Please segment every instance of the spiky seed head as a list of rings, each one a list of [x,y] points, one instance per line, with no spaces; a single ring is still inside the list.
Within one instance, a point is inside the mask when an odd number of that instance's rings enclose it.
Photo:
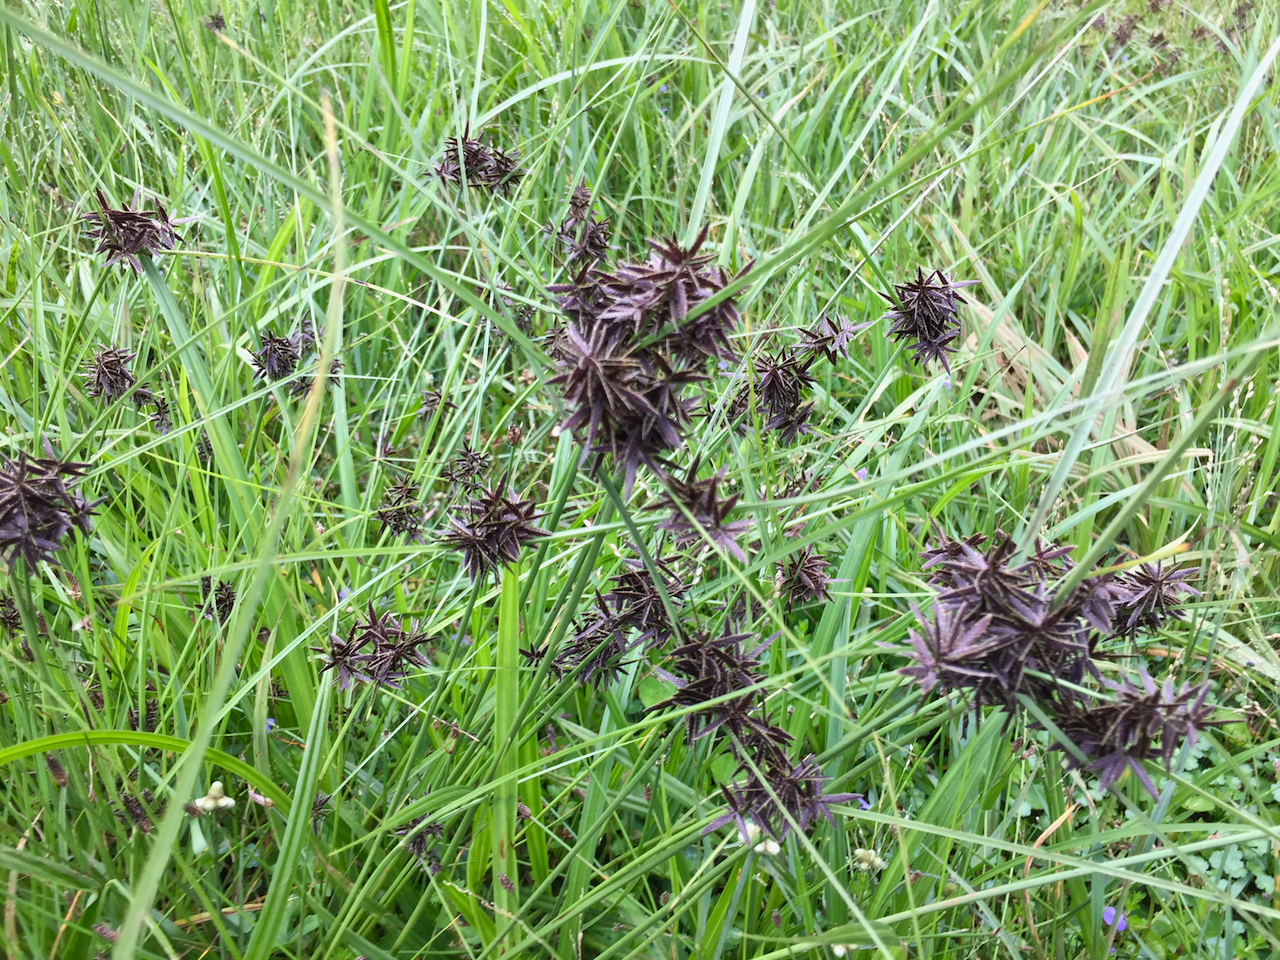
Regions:
[[[653,509],[670,509],[670,516],[659,524],[660,528],[672,532],[678,546],[689,546],[702,542],[704,537],[728,552],[741,562],[746,562],[746,554],[737,541],[748,529],[748,521],[728,521],[740,497],[736,495],[721,499],[720,487],[724,480],[724,470],[704,479],[697,479],[701,459],[696,457],[682,479],[666,477],[667,493],[654,505]]]
[[[263,334],[260,349],[253,354],[254,359],[253,363],[256,373],[270,382],[278,381],[291,375],[296,368],[300,357],[298,349],[289,337],[280,337],[269,331]]]
[[[966,302],[957,291],[978,281],[952,281],[938,269],[926,276],[921,268],[917,268],[916,280],[894,285],[894,294],[880,293],[881,297],[894,306],[881,317],[893,321],[888,336],[899,341],[906,341],[920,364],[938,360],[949,374],[950,366],[946,355],[956,351],[950,344],[960,336],[962,328],[958,316],[958,306]]]
[[[94,508],[103,500],[88,503],[74,489],[90,464],[62,461],[52,458],[39,459],[20,452],[16,461],[0,456],[0,560],[10,567],[17,556],[24,559],[30,572],[34,572],[40,560],[54,561],[56,551],[60,549],[67,534],[74,529],[86,537],[92,530],[90,519]]]
[[[95,354],[86,367],[85,391],[89,397],[99,399],[105,404],[109,404],[125,395],[135,383],[135,378],[127,365],[136,355],[122,349],[103,346]]]
[[[795,553],[778,571],[777,584],[780,595],[788,607],[819,600],[830,601],[829,587],[831,580],[827,572],[827,560],[812,544]]]
[[[449,517],[450,528],[441,535],[441,542],[461,552],[464,565],[472,581],[497,573],[504,565],[518,560],[521,545],[536,537],[545,536],[549,533],[536,526],[537,513],[536,504],[531,500],[520,498],[510,492],[504,494],[494,487],[484,487],[477,496],[470,497],[460,512],[462,517]]]
[[[156,201],[154,209],[149,211],[135,210],[128,206],[122,209],[112,208],[102,190],[96,189],[95,194],[99,207],[98,211],[82,215],[82,219],[95,225],[86,231],[86,238],[98,242],[94,252],[109,254],[105,265],[126,262],[139,274],[143,271],[139,255],[144,254],[154,257],[164,250],[172,249],[182,238],[174,231],[174,226],[193,221],[194,217],[171,220],[163,205]],[[136,206],[141,196],[141,188],[135,194],[132,204]]]

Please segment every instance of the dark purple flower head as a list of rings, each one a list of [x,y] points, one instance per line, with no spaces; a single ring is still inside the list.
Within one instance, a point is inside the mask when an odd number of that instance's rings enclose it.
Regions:
[[[651,251],[647,262],[618,264],[611,274],[597,276],[603,305],[597,316],[614,327],[628,329],[636,339],[662,336],[661,351],[691,366],[709,359],[736,360],[728,339],[739,323],[739,314],[732,298],[725,299],[695,319],[688,316],[694,308],[720,291],[730,282],[721,269],[710,265],[712,255],[698,253],[708,234],[705,226],[689,248],[682,248],[675,236],[666,241],[650,241]]]
[[[611,685],[620,675],[621,659],[635,644],[628,643],[624,625],[613,617],[603,599],[597,597],[597,610],[564,645],[552,661],[552,668],[560,678],[579,669],[578,680],[585,686]]]
[[[1016,541],[997,530],[986,550],[982,551],[963,541],[953,544],[956,555],[940,558],[936,564],[939,568],[939,582],[948,587],[939,597],[939,602],[945,605],[967,604],[972,608],[999,615],[1022,610],[1033,601],[1036,589],[1044,581],[1033,565],[1013,565],[1012,559],[1016,549]]]
[[[725,634],[716,638],[705,632],[693,632],[671,654],[671,670],[656,669],[657,676],[676,687],[674,696],[649,708],[652,712],[668,707],[697,708],[685,716],[689,740],[697,740],[721,728],[730,732],[743,747],[768,753],[782,750],[791,739],[789,734],[752,712],[759,704],[760,692],[754,688],[765,678],[760,671],[759,657],[772,643],[771,637],[749,650],[743,650],[743,641],[751,638],[752,634]]]
[[[368,643],[364,638],[358,637],[353,632],[346,641],[335,634],[331,634],[328,654],[321,654],[324,662],[319,672],[333,671],[335,685],[342,690],[348,689],[356,682],[368,681],[370,677],[367,671],[367,656],[360,651]]]
[[[154,825],[153,816],[162,816],[165,808],[163,800],[157,801],[150,790],[144,788],[136,795],[121,788],[119,795],[120,801],[119,806],[113,805],[113,815],[119,822],[135,826],[144,834],[150,834]],[[103,936],[112,940],[115,939],[104,933]]]
[[[566,402],[574,410],[562,427],[580,432],[584,444],[593,446],[601,435],[611,439],[619,428],[637,416],[658,415],[645,396],[649,383],[644,364],[625,345],[611,342],[604,327],[598,324],[586,335],[572,322],[565,330],[557,351],[558,374],[549,380],[550,384],[559,386]]]
[[[519,498],[510,493],[503,495],[495,488],[489,487],[482,490],[478,496],[469,497],[460,519],[453,517],[449,519],[450,529],[441,536],[441,542],[462,552],[464,563],[472,582],[491,573],[496,575],[503,566],[518,559],[521,546],[528,540],[549,534],[533,524],[538,515],[534,501]]]
[[[328,816],[330,803],[332,799],[332,794],[317,791],[313,801],[310,813],[310,818],[313,834],[317,834],[323,822]]]
[[[553,352],[559,372],[548,382],[559,387],[571,412],[563,426],[574,431],[588,451],[601,455],[608,454],[625,469],[625,488],[629,492],[640,464],[660,472],[660,455],[678,448],[682,442],[682,430],[696,401],[680,396],[685,388],[705,378],[695,371],[673,371],[660,355],[637,353],[623,342],[613,339],[604,324],[591,325],[589,335],[572,322],[559,333]]]
[[[318,341],[324,338],[324,328],[317,331],[313,317],[309,314],[305,314],[299,318],[298,325],[289,335],[289,339],[300,355],[315,347]]]
[[[419,816],[394,831],[395,835],[401,837],[406,850],[419,861],[424,869],[433,876],[439,873],[441,869],[438,847],[433,841],[443,838],[444,830],[442,823],[428,821],[426,816]]]
[[[212,444],[207,432],[202,430],[200,436],[196,439],[195,446],[195,452],[200,462],[206,465],[212,464],[214,456]]]
[[[830,601],[829,587],[831,580],[827,572],[828,561],[812,544],[795,553],[777,572],[776,585],[783,602],[789,607],[819,600]]]
[[[372,650],[363,657],[370,679],[381,685],[395,687],[407,675],[409,669],[427,665],[427,660],[418,647],[427,639],[426,635],[406,626],[388,611],[379,615],[370,601],[363,620],[358,620],[349,636],[349,641],[362,647],[369,646]]]
[[[609,246],[612,235],[612,226],[608,219],[598,220],[590,209],[591,193],[583,180],[571,193],[567,215],[558,225],[550,223],[544,228],[545,232],[556,236],[565,251],[568,261],[589,264],[606,259],[609,253]]]
[[[412,668],[426,666],[427,660],[419,648],[427,639],[426,635],[409,628],[389,612],[378,614],[371,601],[362,619],[358,618],[344,641],[335,635],[330,636],[330,647],[321,672],[333,671],[335,684],[341,689],[347,689],[355,682],[370,682],[396,688]]]
[[[613,621],[622,626],[635,629],[639,634],[636,640],[648,649],[663,645],[675,635],[676,629],[667,612],[657,586],[643,563],[628,561],[623,571],[612,578],[613,587],[603,598]],[[664,558],[655,557],[654,562],[669,600],[675,605],[689,589]]]
[[[813,359],[822,355],[832,364],[836,363],[837,355],[848,360],[848,347],[854,335],[867,327],[870,323],[854,324],[846,317],[842,315],[822,317],[814,328],[801,332],[797,348],[799,353]]]
[[[137,410],[141,412],[146,407],[157,402],[158,394],[144,386],[139,386],[132,394],[130,399]]]
[[[445,399],[440,391],[427,389],[422,392],[422,402],[418,415],[428,418],[432,417],[441,406],[447,409],[456,409],[455,404]]]
[[[76,528],[86,537],[91,531],[90,515],[102,499],[89,504],[73,488],[90,464],[33,458],[21,451],[15,461],[0,456],[0,559],[11,568],[14,559],[21,555],[30,571],[33,575],[40,560],[54,561],[54,556],[67,533]]]
[[[150,395],[149,402],[154,408],[153,412],[148,417],[148,421],[158,434],[165,435],[172,429],[172,420],[170,406],[166,398],[161,394],[148,391]]]
[[[377,518],[385,531],[392,537],[404,536],[408,542],[422,542],[422,527],[424,520],[424,509],[418,497],[418,486],[406,479],[389,485],[384,492],[382,502],[377,512]]]
[[[87,365],[85,387],[86,394],[92,398],[100,398],[104,404],[110,404],[126,394],[135,382],[135,378],[126,365],[135,355],[119,348],[110,348],[103,346],[94,356]]]
[[[1140,631],[1155,631],[1168,619],[1182,620],[1185,615],[1178,609],[1184,596],[1199,596],[1199,592],[1187,582],[1196,572],[1191,569],[1178,570],[1172,566],[1144,563],[1139,566],[1124,572],[1115,580],[1116,610],[1115,618],[1118,630],[1131,637]]]
[[[471,137],[468,129],[461,137],[446,138],[442,159],[435,165],[435,175],[445,182],[457,184],[465,177],[467,183],[473,186],[482,186],[501,193],[506,197],[520,181],[526,172],[520,167],[518,150],[508,153],[498,148],[484,144],[480,139]]]
[[[289,376],[293,373],[299,360],[299,351],[290,338],[277,336],[269,331],[262,335],[261,347],[253,355],[253,363],[256,373],[272,383]]]
[[[599,283],[600,274],[589,263],[582,266],[569,282],[548,285],[547,291],[557,297],[557,306],[564,315],[586,329],[590,329],[597,321],[607,302]]]
[[[788,411],[781,411],[770,416],[764,424],[764,430],[776,431],[781,442],[785,444],[792,444],[800,435],[809,435],[814,432],[808,423],[815,404],[810,403]]]
[[[580,218],[586,215],[590,209],[592,198],[592,190],[586,185],[585,177],[582,177],[577,186],[572,189],[568,200],[570,217]]]
[[[908,636],[913,651],[908,655],[915,663],[898,671],[918,682],[924,692],[929,694],[936,686],[945,690],[962,689],[980,689],[995,679],[986,659],[996,644],[986,635],[991,617],[972,618],[964,608],[936,606],[931,619],[912,603],[912,608],[922,632],[910,631]]]
[[[803,832],[815,821],[823,818],[834,826],[835,820],[830,805],[858,800],[860,795],[849,793],[823,794],[824,778],[814,756],[811,754],[795,765],[784,755],[779,754],[766,757],[764,763],[756,765],[760,773],[743,766],[746,775],[742,781],[722,790],[730,811],[705,828],[704,833],[711,832],[731,822],[735,823],[744,843],[751,842],[748,820],[777,840],[782,840],[794,827]]]
[[[1112,32],[1112,39],[1117,48],[1125,46],[1133,38],[1134,28],[1141,20],[1141,16],[1137,14],[1128,14],[1120,19]]]
[[[695,457],[683,480],[672,477],[666,478],[667,492],[652,509],[669,509],[672,513],[658,526],[671,532],[678,546],[690,546],[702,542],[704,538],[728,552],[741,562],[746,562],[746,555],[736,539],[746,533],[749,525],[747,521],[727,521],[740,498],[736,495],[721,499],[719,488],[724,479],[723,470],[708,478],[696,480],[701,458]]]
[[[1090,656],[1089,627],[1074,610],[1067,608],[1052,609],[1046,586],[1041,584],[1029,602],[1016,604],[1012,611],[997,615],[992,619],[988,634],[998,645],[988,660],[999,694],[1010,709],[1016,708],[1018,693],[1024,693],[1041,699],[1054,696],[1058,679],[1078,684],[1084,679]],[[995,696],[995,689],[988,688],[988,698]]]
[[[802,406],[805,392],[815,379],[807,370],[813,361],[812,357],[801,361],[788,351],[774,356],[764,355],[754,363],[755,376],[752,381],[741,385],[730,410],[731,419],[746,418],[750,413],[753,393],[757,408],[762,412],[766,429],[776,429],[782,431],[784,441],[790,441],[799,433],[808,433],[806,422],[813,405]],[[743,421],[742,428],[749,429],[749,423]]]
[[[472,138],[467,129],[461,137],[446,138],[442,160],[435,165],[435,173],[442,181],[457,184],[464,174],[469,183],[477,183],[484,178],[489,161],[489,151],[479,138]]]
[[[458,486],[467,487],[477,487],[492,461],[490,455],[482,451],[472,449],[465,439],[460,450],[442,473],[443,478]]]
[[[1140,675],[1141,686],[1135,686],[1126,679],[1104,683],[1116,695],[1112,701],[1086,704],[1067,699],[1053,706],[1054,721],[1059,729],[1090,761],[1088,769],[1098,773],[1100,786],[1104,789],[1116,782],[1126,769],[1131,769],[1147,791],[1155,798],[1157,792],[1141,761],[1159,756],[1167,769],[1171,766],[1174,753],[1183,742],[1194,745],[1199,730],[1224,722],[1210,719],[1215,708],[1205,703],[1209,690],[1208,683],[1194,687],[1185,683],[1177,690],[1170,678],[1160,687],[1144,670]],[[1069,753],[1065,760],[1068,768],[1080,766],[1079,761]],[[1054,749],[1064,749],[1059,743]]]
[[[520,166],[520,151],[505,152],[495,147],[490,150],[489,162],[479,183],[508,197],[525,175],[525,171]]]
[[[930,576],[930,582],[938,585],[951,586],[953,582],[951,574],[946,566],[939,566],[945,562],[955,562],[961,560],[965,548],[978,551],[988,538],[985,534],[977,533],[963,540],[953,540],[940,529],[936,529],[937,542],[925,548],[920,552],[921,566],[922,570],[933,570]]]
[[[696,398],[686,398],[681,395],[687,387],[705,379],[703,374],[690,370],[672,370],[660,355],[652,355],[645,385],[644,398],[650,412],[637,412],[621,418],[610,435],[604,437],[591,449],[600,454],[608,453],[623,467],[625,491],[630,494],[639,465],[644,464],[660,476],[664,474],[660,457],[683,446],[683,432],[698,402]]]
[[[226,623],[229,619],[234,608],[237,597],[237,593],[232,583],[220,580],[215,586],[211,577],[202,577],[202,592],[204,599],[204,615],[206,619],[214,620],[219,623]]]
[[[928,276],[918,267],[916,280],[894,285],[894,294],[880,293],[882,297],[894,306],[881,317],[893,321],[888,336],[899,341],[908,341],[917,361],[922,364],[935,360],[940,362],[949,375],[950,369],[947,354],[956,350],[949,345],[962,333],[957,311],[958,305],[966,302],[956,291],[978,281],[953,282],[938,269]]]
[[[1063,617],[1076,617],[1104,637],[1113,632],[1120,589],[1109,573],[1087,578],[1080,582],[1065,599],[1056,600]]]
[[[319,371],[318,360],[313,365],[309,374],[299,376],[289,383],[286,389],[290,396],[296,398],[306,397],[311,391],[315,382],[315,378]],[[335,357],[330,362],[328,377],[329,382],[332,382],[342,373],[343,365],[341,358]]]
[[[17,633],[22,627],[22,620],[14,599],[0,592],[0,629],[11,636]]]
[[[211,32],[216,34],[224,31],[226,27],[226,23],[223,14],[219,12],[215,12],[208,17],[204,22],[205,28]]]
[[[154,210],[146,211],[135,209],[141,198],[140,187],[135,193],[131,206],[123,209],[112,209],[101,189],[94,190],[100,210],[82,215],[82,219],[96,224],[85,233],[87,238],[97,242],[95,252],[108,254],[106,265],[124,262],[130,264],[136,272],[141,273],[143,268],[137,255],[144,254],[154,257],[164,250],[172,249],[181,239],[174,230],[174,226],[193,221],[194,217],[171,220],[163,205],[156,201]]]

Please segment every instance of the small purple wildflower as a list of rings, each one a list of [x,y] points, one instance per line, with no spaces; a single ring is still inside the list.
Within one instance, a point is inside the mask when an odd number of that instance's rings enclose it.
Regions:
[[[273,731],[277,724],[277,721],[273,718],[267,717],[265,723],[266,732],[269,734]]]
[[[859,795],[858,800],[859,805],[862,810],[872,810],[872,804]]]
[[[351,595],[350,591],[344,587],[339,589],[338,596],[338,600],[343,601],[347,600]]]
[[[667,92],[668,88],[666,84],[662,84],[659,89],[663,93]]]
[[[868,474],[868,470],[865,468],[861,468],[856,470],[854,474],[856,478],[860,481],[866,481]]]
[[[1117,932],[1124,931],[1127,926],[1126,918],[1124,912],[1117,912],[1115,907],[1109,906],[1104,908],[1102,915],[1104,922],[1107,926],[1114,926]]]

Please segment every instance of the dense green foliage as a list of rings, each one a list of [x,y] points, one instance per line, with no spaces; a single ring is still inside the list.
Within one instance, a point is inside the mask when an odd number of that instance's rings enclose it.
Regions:
[[[0,111],[0,453],[82,462],[92,528],[0,572],[0,943],[12,957],[739,957],[864,956],[1223,957],[1280,950],[1280,741],[1276,728],[1280,627],[1278,161],[1274,9],[1193,4],[851,3],[403,2],[228,3],[38,0],[4,7]],[[1104,790],[1029,697],[1010,714],[899,674],[936,590],[921,554],[930,543],[1001,531],[1027,551],[1039,537],[1071,549],[1078,573],[1160,560],[1191,572],[1183,619],[1096,643],[1100,676],[1207,684],[1216,724],[1159,757]],[[574,279],[559,225],[580,182],[612,229],[610,262],[644,261],[654,240],[704,244],[742,318],[707,356],[670,474],[692,485],[724,472],[711,504],[739,497],[726,516],[682,512],[656,465],[585,455],[575,439],[556,285]],[[794,763],[815,754],[831,809],[756,846],[727,823],[724,786],[760,775],[740,729],[702,730],[699,711],[674,705],[677,637],[633,645],[595,669],[616,577],[665,565],[677,580],[651,609],[684,638],[739,633],[759,653],[752,716],[775,727]],[[950,375],[889,338],[885,295],[923,269],[966,281]],[[755,374],[830,317],[869,325],[808,368],[809,433],[772,429]],[[447,178],[448,139],[469,135],[520,161],[509,180],[476,167]],[[135,264],[95,250],[111,234],[95,191],[118,210],[165,209],[138,227]],[[464,564],[458,523],[501,525],[520,561]],[[342,675],[342,646],[369,637],[401,653]]]

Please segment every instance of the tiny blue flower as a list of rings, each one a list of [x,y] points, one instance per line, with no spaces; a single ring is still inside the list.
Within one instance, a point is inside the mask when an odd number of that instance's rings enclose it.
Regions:
[[[1122,931],[1126,929],[1127,924],[1124,912],[1117,913],[1116,907],[1109,906],[1104,908],[1102,915],[1105,924],[1109,926],[1114,926],[1117,931]]]
[[[277,723],[277,721],[273,718],[268,717],[265,722],[266,730],[267,733],[271,733],[274,729]]]
[[[660,92],[667,92],[667,88],[668,89],[666,84],[662,84],[659,89],[660,89]]]
[[[868,474],[868,470],[865,468],[860,468],[855,471],[855,477],[860,481],[866,481]]]

